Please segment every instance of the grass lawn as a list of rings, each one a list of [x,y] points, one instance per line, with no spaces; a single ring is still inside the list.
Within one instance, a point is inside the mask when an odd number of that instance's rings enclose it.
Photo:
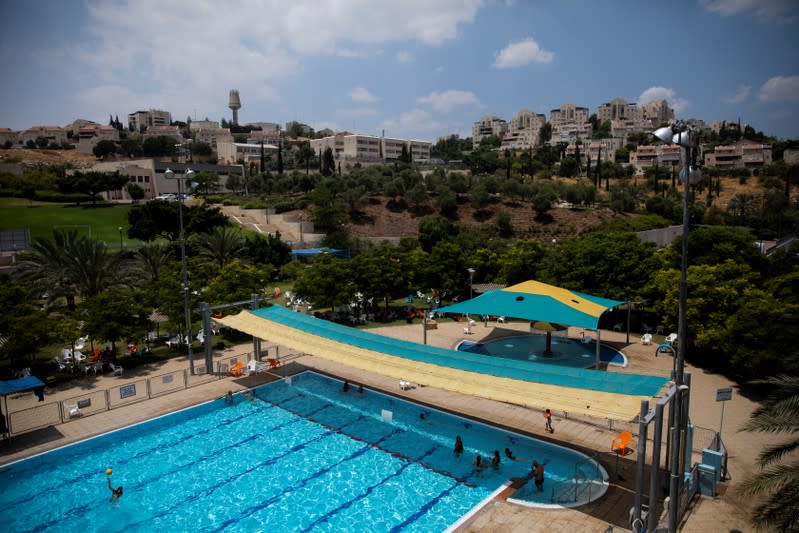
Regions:
[[[119,249],[121,241],[127,247],[139,248],[143,242],[136,240],[129,240],[126,236],[127,226],[127,216],[132,204],[98,204],[98,207],[91,207],[91,203],[78,206],[74,204],[59,204],[31,201],[19,198],[0,198],[0,230],[29,230],[33,241],[52,237],[54,229],[75,229],[78,233],[106,242],[110,249]],[[123,227],[120,239],[119,227]]]

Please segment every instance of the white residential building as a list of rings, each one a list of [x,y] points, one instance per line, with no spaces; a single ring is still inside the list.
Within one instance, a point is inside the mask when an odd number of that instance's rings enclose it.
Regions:
[[[133,112],[128,115],[128,124],[131,129],[139,132],[152,126],[167,126],[171,124],[171,115],[169,112],[155,109],[149,109],[151,110]]]
[[[481,141],[484,137],[495,136],[502,138],[507,130],[508,126],[506,121],[495,116],[484,116],[478,122],[474,123],[472,131],[472,142],[475,149],[479,146]]]
[[[341,132],[332,136],[310,140],[311,146],[315,154],[323,154],[328,147],[333,151],[334,158],[338,160],[368,162],[392,161],[398,159],[402,153],[404,147],[414,161],[430,159],[430,153],[431,143],[426,141],[407,140],[384,137],[354,134],[346,132]]]
[[[229,128],[215,128],[205,128],[198,130],[195,136],[195,142],[203,142],[208,144],[213,148],[215,148],[218,142],[233,142],[233,136],[231,133]]]
[[[216,146],[218,161],[224,164],[246,164],[250,162],[255,162],[260,163],[261,153],[262,147],[265,154],[277,154],[278,146],[267,144],[254,144],[230,142],[219,142]]]
[[[507,129],[502,139],[501,149],[528,149],[537,146],[540,142],[540,130],[546,123],[546,119],[545,115],[536,113],[525,109],[517,113],[507,125]]]

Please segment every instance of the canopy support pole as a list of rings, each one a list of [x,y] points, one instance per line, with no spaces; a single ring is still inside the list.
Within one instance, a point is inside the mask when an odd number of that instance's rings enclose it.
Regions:
[[[597,326],[596,333],[596,338],[595,365],[595,369],[599,371],[600,365],[600,330]]]

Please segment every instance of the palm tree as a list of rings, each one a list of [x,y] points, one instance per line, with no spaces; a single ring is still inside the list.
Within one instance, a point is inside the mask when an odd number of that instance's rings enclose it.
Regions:
[[[754,525],[759,528],[774,528],[780,532],[799,532],[799,458],[788,464],[783,460],[799,448],[799,438],[763,449],[758,458],[762,471],[742,484],[742,490],[749,495],[764,495],[767,499],[755,509],[752,519]],[[749,420],[741,429],[747,431],[789,433],[795,435],[799,432],[799,377],[783,375],[754,382],[768,387],[770,394],[764,403],[753,412]]]
[[[148,276],[151,283],[157,282],[159,280],[163,267],[169,263],[173,257],[172,250],[167,246],[162,244],[154,243],[143,246],[137,251],[136,256],[140,269]]]
[[[222,268],[231,261],[239,256],[244,250],[244,242],[241,236],[241,230],[237,228],[225,227],[216,227],[212,233],[198,236],[196,240],[198,253],[201,257],[211,262],[215,263],[218,268]]]
[[[75,296],[77,292],[73,279],[69,274],[69,263],[67,251],[73,247],[73,243],[79,239],[76,230],[62,231],[56,229],[53,233],[53,239],[44,239],[35,241],[30,248],[19,254],[18,263],[18,271],[19,279],[28,286],[31,292],[38,292],[37,297],[42,294],[46,294],[46,299],[49,305],[59,297],[65,297],[70,310],[75,310]]]
[[[121,279],[121,262],[119,254],[110,254],[104,242],[78,235],[74,230],[62,231],[55,229],[52,240],[46,239],[36,241],[30,249],[20,254],[19,276],[33,291],[46,292],[49,303],[59,297],[65,297],[69,310],[74,311],[76,296],[88,298],[98,294],[108,287],[119,283]]]

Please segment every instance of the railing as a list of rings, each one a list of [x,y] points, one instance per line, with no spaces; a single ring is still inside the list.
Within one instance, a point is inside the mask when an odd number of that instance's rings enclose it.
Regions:
[[[251,352],[221,358],[215,362],[214,372],[208,373],[203,365],[195,367],[196,374],[192,375],[186,370],[178,370],[150,377],[128,381],[103,390],[96,390],[62,400],[8,413],[8,435],[16,435],[68,422],[76,417],[84,417],[155,398],[229,377],[228,370],[239,361],[246,364],[254,356]],[[303,355],[293,353],[279,358],[282,363]]]
[[[551,495],[551,503],[573,503],[579,501],[590,502],[595,489],[598,491],[605,481],[602,470],[598,462],[592,458],[587,458],[575,464],[574,477],[570,480],[558,482],[552,484]]]

